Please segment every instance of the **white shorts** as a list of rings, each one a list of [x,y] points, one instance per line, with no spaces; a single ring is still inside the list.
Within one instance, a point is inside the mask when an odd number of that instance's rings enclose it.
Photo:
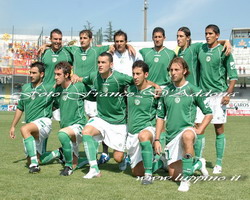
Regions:
[[[39,140],[35,140],[37,152],[41,155],[44,153],[45,153],[45,141],[48,137],[51,131],[52,127],[52,122],[50,118],[47,118],[43,117],[45,118],[40,118],[36,120],[31,122],[32,123],[33,123],[38,127],[39,133]],[[25,152],[26,154],[26,150],[25,148]]]
[[[222,105],[221,103],[222,97],[218,96],[212,96],[207,98],[204,103],[208,103],[208,104],[211,109],[213,113],[213,118],[211,122],[211,124],[222,124],[226,123],[227,119],[226,105]],[[195,123],[201,123],[204,117],[203,113],[202,112],[198,107],[197,109],[196,118]]]
[[[57,109],[53,111],[52,114],[52,120],[60,121],[60,109]]]
[[[99,130],[101,134],[93,137],[95,140],[99,142],[104,141],[105,144],[111,148],[115,150],[123,152],[125,151],[125,147],[127,135],[127,125],[125,124],[118,125],[114,124],[111,124],[100,118],[96,117],[92,118],[91,118],[86,125],[90,125],[94,127],[98,130]]]
[[[97,103],[93,101],[84,100],[84,106],[85,112],[88,117],[96,117],[97,115]]]
[[[71,126],[68,127],[72,129],[74,133],[76,138],[76,142],[74,143],[73,141],[72,144],[73,152],[76,157],[79,157],[79,148],[78,150],[79,145],[82,141],[82,132],[83,126],[79,124],[75,124]]]
[[[141,149],[140,142],[138,138],[138,135],[140,134],[132,134],[128,133],[128,135],[126,145],[127,150],[129,157],[130,155],[131,164],[131,168],[134,168],[138,163],[142,161]],[[153,142],[155,138],[155,127],[148,127],[142,130],[147,130],[152,133],[153,138]]]
[[[182,135],[186,130],[190,130],[194,133],[195,137],[195,139],[196,141],[196,134],[193,128],[189,127],[190,128],[186,128],[179,133],[176,137],[167,144],[164,151],[165,151],[165,155],[167,160],[168,160],[168,165],[182,159],[183,157],[184,151],[182,139]],[[194,142],[195,144],[195,140]]]

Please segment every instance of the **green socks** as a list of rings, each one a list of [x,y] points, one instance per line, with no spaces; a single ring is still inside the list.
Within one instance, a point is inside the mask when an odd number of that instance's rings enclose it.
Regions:
[[[72,168],[73,164],[73,156],[72,143],[70,139],[70,138],[67,133],[63,132],[58,132],[58,136],[60,143],[61,141],[64,156],[65,158],[65,166],[68,166]]]
[[[204,134],[200,135],[197,135],[196,143],[194,145],[195,156],[195,160],[197,161],[201,158],[202,158],[203,151],[205,146],[205,138]]]
[[[83,141],[85,152],[89,161],[89,164],[91,168],[95,168],[98,173],[99,171],[99,170],[96,159],[96,155],[98,147],[98,142],[95,140],[94,140],[92,136],[88,135],[83,135]]]
[[[27,153],[30,158],[31,162],[31,166],[33,166],[38,165],[38,161],[37,156],[36,147],[35,140],[33,136],[31,136],[25,139],[24,140],[24,145]]]
[[[47,164],[54,160],[54,159],[59,157],[60,155],[58,148],[57,150],[55,150],[51,152],[47,152],[41,155],[40,158],[41,164]]]
[[[183,177],[186,178],[190,176],[191,174],[192,176],[193,170],[193,158],[182,158],[182,169]]]
[[[222,160],[224,153],[226,143],[225,134],[223,133],[224,134],[217,135],[216,138],[215,147],[216,145],[216,154],[217,156],[216,165],[222,166]]]
[[[142,151],[141,149],[143,163],[145,171],[145,174],[150,174],[152,175],[153,158],[153,150],[152,145],[150,141],[146,141],[144,142],[140,142],[140,144]]]

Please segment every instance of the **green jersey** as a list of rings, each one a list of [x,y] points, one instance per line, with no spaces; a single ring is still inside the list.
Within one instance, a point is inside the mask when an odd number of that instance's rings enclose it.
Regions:
[[[84,96],[86,95],[87,91],[83,83],[79,83],[71,84],[66,88],[59,87],[58,86],[57,91],[61,95],[56,98],[57,105],[60,109],[60,127],[62,128],[70,126],[75,124],[79,124],[83,126],[86,124],[87,120],[85,115],[84,114]]]
[[[127,85],[129,85],[133,84],[133,78],[127,75],[120,73],[116,71],[111,72],[113,73],[106,79],[103,79],[99,73],[100,72],[94,72],[89,75],[90,76],[84,77],[83,82],[87,84],[88,85],[93,85],[93,86],[96,91],[96,96],[98,116],[99,117],[108,122],[112,124],[126,124],[126,110],[125,97],[124,90]]]
[[[18,103],[17,109],[18,109],[25,112],[25,119],[26,123],[29,123],[40,118],[44,117],[51,118],[52,116],[52,104],[53,100],[52,95],[54,91],[53,85],[42,83],[36,87],[33,87],[32,83],[28,83],[24,85],[23,84],[20,99]]]
[[[170,62],[175,56],[175,52],[165,47],[158,52],[153,48],[144,48],[140,50],[140,52],[142,56],[144,61],[148,64],[149,68],[149,75],[147,79],[159,85],[167,85],[171,82],[169,74],[167,70],[168,67]]]
[[[158,102],[158,100],[154,98],[154,89],[152,86],[140,91],[139,91],[135,85],[128,87],[128,132],[131,134],[136,134],[147,127],[152,126],[154,127],[156,123],[156,113]]]
[[[55,65],[60,62],[62,61],[66,61],[72,64],[72,57],[70,53],[63,48],[62,48],[56,52],[55,52],[50,48],[46,50],[42,57],[42,61],[45,65],[45,70],[44,83],[55,84],[54,73]]]
[[[237,71],[235,67],[234,60],[232,54],[228,55],[227,57],[223,51],[222,52],[223,46],[219,44],[219,45],[211,49],[210,48],[209,49],[207,44],[203,44],[201,48],[199,53],[200,71],[200,82],[199,86],[205,91],[220,92],[225,92],[228,88],[227,82],[227,78],[228,76],[230,80],[237,80],[238,78]]]
[[[212,112],[208,105],[205,105],[204,102],[205,98],[201,96],[201,89],[195,86],[188,82],[187,82],[181,87],[175,87],[173,83],[164,88],[162,96],[159,101],[157,112],[157,116],[162,119],[167,117],[166,129],[167,135],[167,141],[170,141],[176,137],[178,133],[179,133],[184,129],[188,127],[193,127],[194,125],[196,114],[196,110],[197,106],[200,108],[204,115],[212,114]]]
[[[100,54],[109,50],[109,46],[104,46],[98,47],[96,46],[88,48],[85,52],[81,47],[75,46],[71,46],[69,47],[63,47],[66,48],[73,56],[73,73],[79,76],[79,77],[83,77],[88,76],[91,72],[95,72],[97,71],[98,57]]]
[[[199,82],[199,67],[198,56],[200,48],[202,45],[202,43],[193,43],[195,44],[191,44],[190,46],[183,50],[180,48],[178,52],[178,57],[182,57],[187,63],[189,68],[190,73],[186,78],[186,80],[195,85],[198,86]]]

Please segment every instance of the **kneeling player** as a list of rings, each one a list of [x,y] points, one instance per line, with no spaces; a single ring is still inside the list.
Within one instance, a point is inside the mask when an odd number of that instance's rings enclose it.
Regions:
[[[51,130],[52,104],[53,99],[50,93],[54,91],[53,85],[45,84],[44,85],[43,80],[45,69],[44,64],[40,62],[34,62],[30,67],[30,73],[31,83],[27,83],[22,87],[22,91],[15,115],[10,129],[10,137],[14,139],[15,137],[15,127],[19,121],[24,111],[26,124],[21,127],[21,133],[23,137],[24,144],[26,155],[28,156],[29,170],[30,173],[39,173],[40,169],[38,161],[40,157],[42,160],[42,156],[45,152],[44,146],[46,138],[49,136]],[[55,156],[59,156],[59,151],[58,150]]]
[[[203,175],[208,175],[205,165],[205,160],[201,159],[194,163],[193,161],[194,151],[193,146],[196,139],[196,134],[202,133],[212,119],[212,112],[210,108],[204,105],[204,98],[195,94],[200,92],[200,89],[186,81],[185,78],[189,73],[187,63],[181,58],[174,58],[169,65],[169,69],[171,77],[173,83],[166,87],[163,95],[162,96],[159,101],[157,113],[158,118],[156,125],[156,137],[154,145],[156,153],[161,153],[161,146],[159,142],[160,133],[164,124],[164,118],[167,117],[166,129],[167,131],[167,143],[165,151],[167,156],[169,174],[172,178],[172,180],[178,181],[177,179],[182,173],[182,180],[178,190],[184,192],[189,190],[190,183],[188,178],[196,170],[200,168]],[[198,129],[193,128],[195,119],[197,106],[201,109],[205,116],[201,124]]]
[[[84,103],[83,99],[84,93],[87,93],[87,90],[83,83],[72,84],[70,76],[71,72],[71,65],[67,62],[59,62],[55,67],[55,76],[56,84],[61,87],[58,88],[60,94],[56,101],[58,103],[60,110],[60,125],[61,129],[58,133],[58,137],[62,145],[62,148],[65,161],[65,166],[60,175],[67,176],[71,175],[73,172],[73,165],[76,166],[78,158],[78,146],[82,140],[82,136],[81,132],[87,120],[84,114]]]
[[[145,62],[141,61],[137,61],[132,65],[134,84],[128,88],[128,131],[127,146],[129,157],[130,155],[132,172],[134,176],[145,176],[142,180],[142,184],[148,184],[152,183],[153,152],[152,142],[154,141],[155,133],[156,111],[158,102],[154,94],[154,89],[151,84],[149,84],[147,80],[149,68]]]

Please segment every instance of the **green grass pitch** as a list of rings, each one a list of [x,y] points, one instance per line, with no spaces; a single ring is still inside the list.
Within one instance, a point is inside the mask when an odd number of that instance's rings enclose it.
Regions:
[[[228,122],[225,128],[227,143],[225,155],[223,162],[223,172],[219,177],[213,176],[214,180],[206,181],[200,181],[191,185],[189,193],[182,193],[177,191],[178,185],[170,181],[156,181],[151,185],[144,186],[132,176],[129,168],[124,172],[120,172],[117,165],[112,158],[107,164],[100,166],[103,177],[89,180],[85,180],[81,177],[88,172],[88,166],[74,172],[71,176],[67,177],[58,176],[63,166],[55,162],[49,165],[41,166],[41,173],[37,174],[29,174],[28,170],[25,166],[26,162],[23,149],[22,138],[19,131],[21,124],[20,122],[16,129],[17,138],[13,140],[9,138],[9,128],[15,112],[0,112],[0,125],[1,129],[0,140],[0,199],[98,199],[109,199],[113,200],[126,199],[178,199],[193,200],[197,199],[246,200],[250,200],[250,155],[250,134],[249,130],[250,126],[250,117],[228,117]],[[211,125],[206,129],[206,145],[204,155],[207,161],[207,168],[211,176],[215,160],[215,134]],[[53,121],[53,130],[48,142],[48,151],[54,150],[60,146],[56,133],[59,129],[58,123]],[[154,176],[168,176],[162,169]],[[80,152],[83,152],[83,146],[81,143]],[[237,181],[231,180],[234,175]]]

